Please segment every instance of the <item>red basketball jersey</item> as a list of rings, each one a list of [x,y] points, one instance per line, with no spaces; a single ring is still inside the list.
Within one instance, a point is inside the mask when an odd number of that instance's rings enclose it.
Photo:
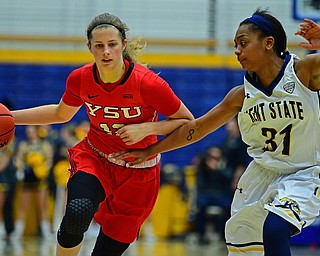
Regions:
[[[72,106],[80,106],[84,103],[90,122],[90,129],[88,133],[88,138],[91,143],[101,151],[107,154],[131,148],[143,148],[157,141],[157,135],[150,135],[134,145],[130,146],[125,145],[117,134],[117,130],[124,125],[146,122],[154,122],[158,120],[158,113],[168,116],[172,115],[177,112],[181,104],[180,100],[171,89],[167,82],[152,71],[138,64],[125,61],[126,67],[126,71],[123,77],[115,84],[102,84],[96,72],[96,67],[95,63],[88,64],[73,71],[69,76],[67,80],[65,92],[62,99],[65,104]]]

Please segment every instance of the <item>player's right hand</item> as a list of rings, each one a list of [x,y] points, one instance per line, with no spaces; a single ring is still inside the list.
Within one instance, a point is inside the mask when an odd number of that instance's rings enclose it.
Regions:
[[[309,50],[319,50],[320,48],[320,27],[317,23],[310,19],[304,18],[305,23],[300,23],[300,27],[295,33],[295,35],[299,35],[306,39],[309,42],[303,42],[299,43],[299,46],[305,48]]]

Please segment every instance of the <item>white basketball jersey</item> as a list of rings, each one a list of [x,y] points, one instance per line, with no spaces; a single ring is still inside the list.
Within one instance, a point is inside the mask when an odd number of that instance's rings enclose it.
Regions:
[[[287,55],[282,69],[269,88],[265,89],[258,83],[256,78],[251,76],[247,72],[244,79],[245,100],[238,119],[243,141],[249,145],[248,152],[251,157],[257,162],[264,166],[279,169],[285,173],[289,173],[307,167],[320,164],[320,111],[319,92],[312,91],[303,85],[297,77],[294,71],[294,59],[298,57],[294,55]]]

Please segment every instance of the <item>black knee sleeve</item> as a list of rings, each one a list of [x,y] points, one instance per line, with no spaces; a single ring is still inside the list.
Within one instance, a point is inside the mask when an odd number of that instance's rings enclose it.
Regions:
[[[60,229],[58,233],[58,240],[61,246],[66,247],[72,247],[78,244],[82,241],[84,232],[88,229],[91,221],[96,211],[96,206],[90,199],[84,198],[79,199],[73,199],[67,204],[66,211],[65,215],[61,224]]]
[[[62,247],[69,248],[73,247],[77,245],[82,241],[84,233],[87,230],[100,202],[105,198],[104,190],[99,181],[94,175],[81,172],[77,172],[74,176],[68,183],[68,200],[65,215],[62,221],[58,232],[57,237],[58,242]]]
[[[83,234],[77,235],[72,235],[63,230],[63,226],[61,225],[57,233],[57,240],[59,244],[60,245],[65,248],[70,248],[74,247],[78,245],[82,242],[84,236]]]
[[[84,233],[89,227],[91,221],[96,210],[96,208],[90,199],[84,198],[80,198],[82,199],[74,199],[69,202],[66,208],[65,219],[64,217],[66,231],[70,234],[75,234]]]

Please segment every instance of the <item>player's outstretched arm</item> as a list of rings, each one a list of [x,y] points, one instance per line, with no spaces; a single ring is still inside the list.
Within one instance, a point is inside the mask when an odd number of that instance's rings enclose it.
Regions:
[[[75,107],[67,105],[61,100],[59,104],[44,105],[36,107],[25,109],[11,111],[16,125],[35,125],[50,124],[63,123],[68,121],[76,114],[80,107]]]
[[[300,28],[296,31],[295,35],[299,35],[306,39],[308,41],[306,42],[301,42],[300,41],[299,46],[305,48],[309,50],[319,50],[320,48],[320,25],[310,19],[306,18],[304,20],[305,23],[300,23]]]
[[[180,127],[170,134],[161,140],[145,149],[141,149],[124,151],[108,155],[117,160],[121,159],[122,160],[128,158],[134,158],[134,160],[126,164],[129,166],[142,163],[150,157],[162,152],[166,152],[189,145],[198,141],[219,128],[233,118],[239,111],[242,105],[244,97],[244,93],[243,86],[237,86],[228,93],[222,102],[221,102],[204,115],[196,119],[192,120]]]

